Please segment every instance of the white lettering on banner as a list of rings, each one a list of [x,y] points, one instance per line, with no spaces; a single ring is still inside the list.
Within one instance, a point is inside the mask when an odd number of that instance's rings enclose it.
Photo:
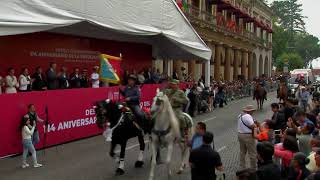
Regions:
[[[85,116],[91,116],[89,117],[83,118],[69,121],[59,122],[58,124],[54,124],[54,123],[48,125],[47,130],[47,132],[53,132],[57,131],[66,130],[68,129],[81,127],[91,125],[96,123],[95,111],[92,107],[91,109],[86,109],[85,112]],[[59,128],[56,128],[57,127]]]
[[[143,101],[145,102],[140,102],[140,107],[150,107],[151,106],[150,101]]]

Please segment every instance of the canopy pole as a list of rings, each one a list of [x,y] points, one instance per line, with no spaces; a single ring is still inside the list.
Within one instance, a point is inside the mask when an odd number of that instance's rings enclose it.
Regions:
[[[208,87],[210,86],[210,60],[207,60],[205,63],[205,86]]]

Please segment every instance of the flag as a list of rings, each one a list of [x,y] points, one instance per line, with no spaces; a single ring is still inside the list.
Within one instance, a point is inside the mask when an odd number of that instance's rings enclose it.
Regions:
[[[187,0],[177,0],[177,3],[179,7],[181,10],[186,10],[184,11],[188,10],[188,5]]]
[[[100,74],[101,80],[109,83],[118,84],[120,83],[120,79],[118,73],[119,75],[120,71],[121,58],[104,54],[101,54],[100,57]]]

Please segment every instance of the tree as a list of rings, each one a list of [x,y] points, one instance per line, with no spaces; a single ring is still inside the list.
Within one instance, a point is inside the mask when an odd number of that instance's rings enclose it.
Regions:
[[[295,69],[299,69],[303,68],[304,64],[304,62],[302,58],[299,54],[295,53],[283,53],[277,60],[276,62],[276,66],[278,71],[282,71],[284,66],[285,62],[288,61],[288,70],[290,71]]]
[[[275,60],[284,53],[287,52],[288,52],[288,44],[289,38],[288,31],[287,31],[283,28],[281,26],[277,25],[277,19],[274,18],[273,21],[273,32],[272,41],[273,53],[272,51],[273,60]]]
[[[305,33],[300,33],[295,35],[295,51],[303,58],[305,67],[313,60],[319,57],[320,57],[320,50],[319,39],[316,37],[312,35]]]
[[[274,1],[271,6],[272,9],[278,19],[279,25],[283,28],[289,32],[289,45],[291,48],[294,44],[293,42],[294,40],[294,34],[297,33],[305,32],[305,24],[304,20],[306,17],[302,15],[302,5],[297,2],[299,0],[285,0],[283,1]]]

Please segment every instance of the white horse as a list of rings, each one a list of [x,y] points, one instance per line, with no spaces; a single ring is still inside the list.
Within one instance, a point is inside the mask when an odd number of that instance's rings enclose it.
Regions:
[[[173,110],[169,100],[167,96],[162,92],[157,89],[157,94],[154,100],[150,111],[154,114],[155,120],[154,128],[153,128],[151,136],[152,138],[152,160],[150,173],[149,180],[154,180],[154,173],[156,164],[156,160],[158,149],[162,147],[167,148],[167,155],[166,160],[168,176],[168,180],[172,175],[171,166],[171,161],[173,150],[174,143],[176,139],[180,139],[182,134],[180,131],[179,122]],[[182,153],[182,161],[181,166],[179,171],[181,171],[185,168],[188,155],[189,149],[186,142],[182,144],[179,142]],[[192,124],[193,125],[191,117],[188,115],[184,117],[188,118]],[[187,135],[189,140],[190,137]],[[190,130],[190,134],[191,136],[191,130]]]

